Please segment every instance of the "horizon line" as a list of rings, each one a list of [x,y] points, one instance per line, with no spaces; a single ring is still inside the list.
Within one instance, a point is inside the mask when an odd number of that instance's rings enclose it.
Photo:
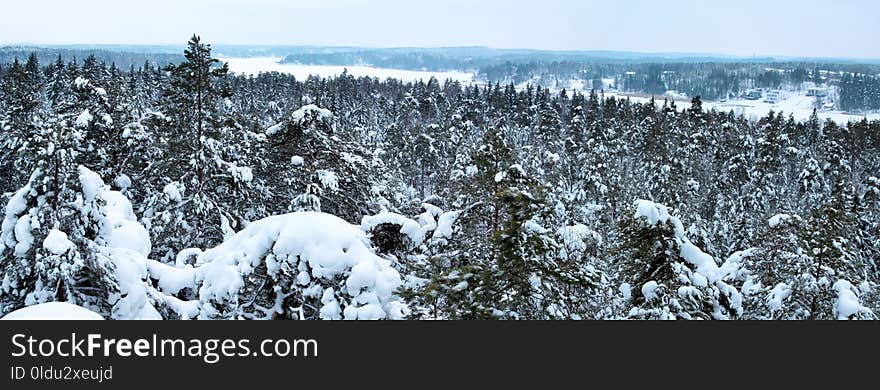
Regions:
[[[504,51],[528,51],[542,53],[556,53],[579,54],[602,53],[637,54],[652,56],[676,56],[683,59],[692,58],[727,58],[749,60],[747,59],[824,60],[875,61],[880,61],[880,57],[868,57],[805,55],[754,54],[750,55],[703,52],[669,51],[647,51],[620,49],[545,49],[522,47],[497,47],[476,44],[470,45],[387,46],[299,44],[281,43],[256,44],[252,43],[227,43],[209,42],[211,46],[270,47],[315,48],[348,49],[387,50],[416,49],[458,49],[473,48]],[[0,46],[9,47],[15,47],[60,48],[66,46],[81,46],[97,48],[103,46],[161,47],[185,47],[187,43],[69,43],[25,42],[0,42]]]

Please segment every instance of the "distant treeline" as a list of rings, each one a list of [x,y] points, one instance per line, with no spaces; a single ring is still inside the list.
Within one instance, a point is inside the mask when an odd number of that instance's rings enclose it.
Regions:
[[[367,65],[384,68],[437,71],[464,70],[474,71],[480,80],[490,83],[522,85],[527,83],[552,88],[603,89],[610,86],[622,91],[662,95],[670,90],[688,96],[700,96],[708,100],[717,100],[741,94],[750,89],[802,88],[804,82],[813,82],[819,86],[836,86],[840,94],[835,97],[838,108],[851,111],[880,110],[880,64],[867,60],[862,63],[852,60],[747,58],[723,56],[664,53],[651,54],[603,51],[551,51],[494,49],[479,47],[369,49],[345,47],[272,46],[217,45],[216,50],[224,57],[282,56],[282,63],[296,63],[312,65]],[[0,47],[0,67],[17,59],[23,63],[32,52],[41,63],[52,63],[60,55],[65,62],[93,56],[102,62],[115,65],[121,69],[137,68],[148,62],[162,66],[182,61],[178,46],[101,45],[69,45],[51,48],[20,46]]]
[[[147,62],[164,66],[169,63],[180,63],[183,59],[183,55],[177,54],[154,52],[135,52],[73,47],[67,48],[50,48],[27,46],[5,46],[0,48],[0,66],[13,63],[16,59],[20,62],[24,63],[33,52],[36,56],[40,63],[52,63],[60,56],[65,63],[74,59],[83,60],[89,56],[93,56],[102,62],[109,64],[115,64],[119,69],[139,68]]]

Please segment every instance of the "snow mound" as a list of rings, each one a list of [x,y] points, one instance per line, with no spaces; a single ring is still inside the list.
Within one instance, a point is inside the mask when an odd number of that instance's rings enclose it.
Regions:
[[[767,297],[767,303],[770,310],[774,312],[779,310],[782,308],[785,301],[787,299],[791,296],[792,292],[792,287],[787,284],[783,283],[779,283],[770,291]]]
[[[363,230],[335,216],[316,212],[300,212],[270,217],[253,223],[219,246],[206,251],[199,256],[196,269],[196,282],[200,284],[199,295],[202,306],[200,318],[213,318],[241,314],[236,312],[243,290],[258,268],[264,266],[268,277],[276,281],[296,279],[289,288],[297,291],[275,291],[281,294],[301,293],[307,298],[313,298],[320,311],[320,319],[350,319],[355,320],[402,319],[406,308],[393,293],[402,283],[399,273],[387,261],[375,255]],[[276,302],[275,312],[282,309]]]
[[[62,302],[48,302],[19,309],[5,315],[0,320],[103,320],[104,318],[99,314],[85,308],[70,303]]]

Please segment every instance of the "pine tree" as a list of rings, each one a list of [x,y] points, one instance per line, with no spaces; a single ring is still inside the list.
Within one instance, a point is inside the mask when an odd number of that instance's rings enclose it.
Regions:
[[[164,114],[170,119],[166,127],[159,129],[166,154],[152,169],[151,182],[155,192],[145,201],[144,218],[156,238],[154,253],[157,258],[171,258],[177,252],[188,247],[209,247],[218,244],[242,222],[243,212],[238,203],[248,198],[253,189],[253,173],[251,168],[240,164],[241,155],[246,152],[247,138],[225,112],[224,106],[228,105],[230,90],[224,81],[228,74],[228,66],[211,57],[211,46],[203,43],[198,36],[192,36],[184,53],[185,62],[164,68],[170,75],[169,85],[164,91]]]

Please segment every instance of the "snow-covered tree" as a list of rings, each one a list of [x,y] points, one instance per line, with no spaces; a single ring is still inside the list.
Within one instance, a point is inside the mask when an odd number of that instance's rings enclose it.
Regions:
[[[727,277],[725,268],[719,267],[712,256],[705,253],[687,238],[681,221],[670,213],[665,206],[644,200],[636,201],[632,218],[623,222],[621,227],[624,240],[621,245],[620,275],[621,291],[632,303],[628,314],[629,318],[670,320],[679,319],[733,319],[738,317],[742,310],[742,296],[736,288],[725,282]]]

